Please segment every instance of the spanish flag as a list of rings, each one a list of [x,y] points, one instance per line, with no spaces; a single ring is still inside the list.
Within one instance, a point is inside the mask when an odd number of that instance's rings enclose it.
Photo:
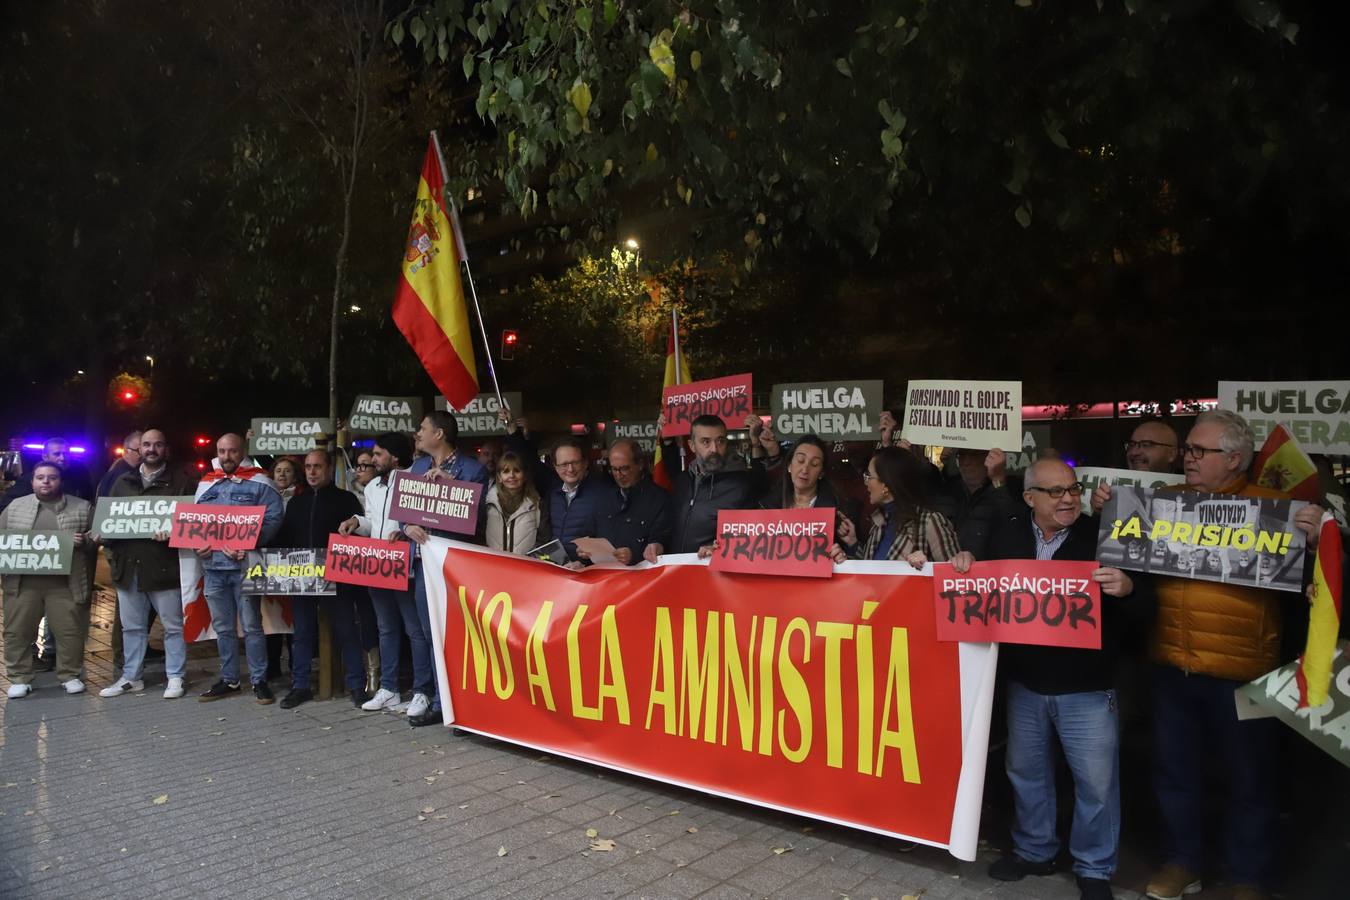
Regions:
[[[464,251],[456,217],[445,208],[444,183],[433,138],[429,141],[419,184],[393,309],[393,318],[442,395],[454,409],[467,406],[479,392],[469,316],[459,270]]]
[[[1286,425],[1278,425],[1270,434],[1252,463],[1252,481],[1257,484],[1284,492],[1299,500],[1314,501],[1318,499],[1319,490],[1317,468],[1310,458],[1297,444]]]
[[[1332,513],[1328,512],[1323,515],[1310,595],[1311,605],[1308,637],[1296,673],[1299,695],[1299,708],[1318,707],[1326,701],[1330,685],[1340,623],[1343,585],[1342,576],[1343,549],[1340,530]]]
[[[679,343],[677,314],[672,310],[664,374],[663,388],[688,383],[692,380],[688,366]],[[668,491],[673,488],[663,462],[662,442],[658,434],[653,460],[652,473],[653,480]]]

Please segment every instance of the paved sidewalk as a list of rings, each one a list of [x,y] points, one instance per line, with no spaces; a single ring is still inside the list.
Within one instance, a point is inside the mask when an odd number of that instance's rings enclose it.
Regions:
[[[194,646],[189,665],[192,694],[179,701],[162,700],[163,663],[148,669],[146,693],[104,701],[96,691],[112,681],[106,626],[112,602],[97,600],[89,652],[89,693],[67,697],[52,674],[40,674],[32,696],[0,705],[0,898],[145,897],[591,897],[1017,898],[1076,899],[1077,891],[1067,873],[1005,885],[983,874],[997,853],[985,847],[976,863],[963,863],[932,847],[901,853],[893,841],[611,772],[441,728],[410,729],[401,715],[357,712],[346,699],[306,704],[293,711],[256,704],[248,694],[205,705],[194,697],[216,677],[212,646]],[[1147,871],[1139,853],[1122,863],[1121,885],[1138,888]],[[613,850],[593,850],[590,831]],[[987,813],[986,835],[1003,833]],[[1117,897],[1136,900],[1138,892],[1120,887]]]

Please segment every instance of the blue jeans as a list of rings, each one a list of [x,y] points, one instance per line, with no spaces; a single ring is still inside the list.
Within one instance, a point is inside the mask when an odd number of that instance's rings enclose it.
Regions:
[[[1008,738],[1005,767],[1014,792],[1015,814],[1012,831],[1015,852],[1030,863],[1053,860],[1061,847],[1056,831],[1056,743],[1060,746],[1073,777],[1075,798],[1069,845],[1075,874],[1085,878],[1110,879],[1116,869],[1121,817],[1119,789],[1119,728],[1116,696],[1113,690],[1050,695],[1037,693],[1016,682],[1008,683]]]
[[[318,597],[292,596],[291,601],[294,629],[291,657],[292,689],[308,689],[310,685],[311,667],[319,636],[319,603],[327,610],[332,631],[342,657],[346,687],[350,692],[364,689],[364,667],[355,618],[355,604],[345,585],[339,585],[336,597]]]
[[[1238,721],[1233,693],[1243,682],[1187,673],[1170,666],[1155,667],[1154,712],[1155,789],[1162,817],[1162,846],[1165,861],[1178,863],[1195,872],[1203,871],[1203,827],[1204,771],[1222,765],[1226,775],[1226,860],[1229,876],[1235,883],[1269,887],[1276,838],[1274,797],[1271,788],[1277,779],[1276,747],[1279,722],[1273,718]]]
[[[267,651],[260,610],[261,597],[242,595],[242,574],[240,570],[222,570],[204,569],[204,592],[211,615],[212,626],[216,633],[222,680],[232,683],[239,681],[237,624],[242,623],[245,632],[244,643],[251,681],[255,684],[266,680]]]
[[[435,651],[432,637],[433,633],[429,615],[428,599],[420,565],[415,568],[415,588],[413,601],[410,605],[416,609],[406,609],[401,606],[406,622],[409,616],[413,616],[418,624],[424,649],[425,681],[416,675],[418,651],[416,643],[410,633],[410,641],[414,641],[413,646],[413,655],[415,679],[421,687],[415,687],[415,691],[427,694],[431,702],[430,709],[434,711],[441,708],[439,693],[436,688],[436,671],[433,655]]]
[[[377,623],[381,666],[380,687],[394,693],[399,693],[398,681],[402,634],[407,633],[410,643],[417,641],[424,647],[420,655],[424,667],[430,656],[425,649],[425,639],[418,621],[408,622],[401,611],[405,603],[411,613],[412,600],[410,591],[398,591],[371,587],[369,591]],[[431,680],[425,670],[418,670],[419,651],[413,650],[414,684],[424,686]]]
[[[181,591],[177,588],[153,591],[140,589],[137,576],[133,575],[130,589],[117,588],[119,617],[122,625],[124,666],[122,677],[131,681],[139,680],[143,672],[145,654],[148,643],[148,632],[151,606],[156,611],[161,621],[164,633],[165,667],[167,677],[185,678],[187,650],[183,635],[183,615]]]

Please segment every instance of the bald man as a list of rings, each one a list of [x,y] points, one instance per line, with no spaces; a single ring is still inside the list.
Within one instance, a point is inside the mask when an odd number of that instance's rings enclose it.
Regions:
[[[1092,574],[1103,596],[1097,618],[1101,633],[1101,650],[1038,646],[1004,643],[1000,651],[1000,667],[1007,676],[1008,735],[1006,769],[1014,793],[1013,850],[990,866],[990,877],[1013,882],[1029,875],[1049,875],[1055,870],[1060,841],[1056,831],[1055,766],[1053,743],[1057,738],[1073,777],[1075,797],[1070,849],[1081,897],[1085,900],[1111,900],[1110,882],[1116,867],[1120,822],[1118,705],[1114,686],[1121,631],[1144,628],[1152,617],[1153,605],[1137,595],[1131,577],[1117,568],[1099,567]],[[1098,520],[1081,512],[1082,487],[1072,467],[1060,460],[1041,459],[1025,471],[1022,499],[1025,509],[996,526],[989,540],[989,559],[1091,560],[1095,559]],[[952,561],[957,571],[967,570],[973,558],[965,551]]]
[[[1136,426],[1129,441],[1125,443],[1127,465],[1130,470],[1162,473],[1176,472],[1179,449],[1178,435],[1171,426],[1160,420],[1146,420]]]
[[[266,681],[267,661],[266,641],[261,620],[260,597],[242,595],[242,569],[246,551],[196,550],[201,559],[205,578],[205,594],[217,640],[221,678],[199,697],[202,703],[217,700],[240,692],[237,623],[242,622],[245,632],[245,648],[255,700],[262,704],[274,703],[274,696]],[[258,546],[264,546],[279,529],[285,512],[281,498],[265,471],[241,464],[244,460],[244,441],[238,434],[228,433],[218,439],[216,447],[220,467],[207,472],[198,488],[197,503],[230,506],[264,506],[265,514]]]

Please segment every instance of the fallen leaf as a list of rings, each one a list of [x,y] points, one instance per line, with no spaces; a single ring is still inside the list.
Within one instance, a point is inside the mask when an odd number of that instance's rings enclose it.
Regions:
[[[500,846],[496,854],[498,857],[502,857],[506,856],[509,852],[505,846]]]
[[[433,818],[437,820],[443,820],[448,819],[448,815],[444,814],[436,814]]]
[[[206,777],[205,779],[205,783],[213,783],[214,779],[211,777]]]
[[[669,813],[667,814],[670,816],[675,816],[680,814],[680,810],[676,810]]]
[[[434,807],[429,806],[422,808],[421,812],[425,814],[430,814],[435,811]]]
[[[458,808],[462,810],[468,808],[468,804],[460,804]]]
[[[698,832],[698,828],[693,826],[686,828],[686,832],[690,834],[694,834]]]
[[[219,717],[218,716],[217,721],[222,722],[227,720],[226,717]]]
[[[7,782],[0,786],[0,787],[7,788],[17,787],[17,783],[13,782]]]
[[[320,729],[326,731],[330,731],[332,730],[332,726],[324,726]]]
[[[598,839],[591,841],[589,849],[600,852],[606,852],[613,851],[617,845],[613,839]]]
[[[214,731],[209,733],[210,736],[220,736],[224,734],[224,732],[222,731]]]
[[[902,896],[901,900],[919,900],[918,895],[913,895],[907,894]]]
[[[43,864],[43,865],[39,867],[39,871],[45,871],[49,869],[50,869],[50,864]]]
[[[420,815],[420,813],[417,817],[417,821],[421,822],[426,820],[426,816],[424,815]]]
[[[437,776],[425,776],[424,779],[425,783],[430,784],[434,784],[437,780]]]
[[[594,839],[598,837],[598,830],[593,828],[586,829],[586,837]]]
[[[771,850],[776,855],[781,855],[792,851],[794,847],[788,846],[784,847],[776,847]]]
[[[119,852],[124,853],[128,852],[128,848],[124,847],[122,847]]]
[[[155,805],[163,805],[167,803],[169,798],[167,794],[161,794],[153,799],[152,803]]]

